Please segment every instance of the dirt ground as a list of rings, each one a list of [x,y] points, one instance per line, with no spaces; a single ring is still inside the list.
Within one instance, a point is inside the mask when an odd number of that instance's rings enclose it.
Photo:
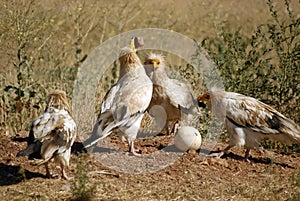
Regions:
[[[144,156],[139,157],[133,156],[125,152],[128,148],[126,144],[115,137],[110,137],[99,145],[98,152],[91,154],[83,154],[80,158],[77,152],[80,148],[80,143],[76,142],[73,151],[71,165],[67,174],[74,177],[72,181],[61,180],[60,177],[52,178],[45,178],[45,170],[43,166],[39,167],[34,166],[24,157],[16,157],[17,152],[26,147],[27,132],[21,132],[16,138],[9,138],[0,134],[0,200],[68,200],[78,193],[78,183],[83,178],[89,179],[80,188],[85,192],[91,191],[92,200],[295,200],[300,200],[300,153],[281,153],[274,151],[253,150],[251,154],[250,163],[243,161],[243,150],[235,148],[224,158],[218,159],[205,157],[205,148],[197,152],[180,153],[172,144],[173,136],[157,136],[153,138],[138,139],[136,143]],[[224,148],[226,144],[218,143],[211,149],[216,150]],[[59,169],[52,163],[51,168],[54,174],[59,174]],[[205,141],[201,147],[209,147]],[[77,184],[77,191],[74,185]]]

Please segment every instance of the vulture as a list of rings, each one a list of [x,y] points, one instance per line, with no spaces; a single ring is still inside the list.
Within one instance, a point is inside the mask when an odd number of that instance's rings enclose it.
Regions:
[[[300,128],[296,123],[279,112],[270,106],[254,98],[237,93],[225,91],[214,87],[213,89],[197,98],[199,102],[208,104],[209,109],[212,110],[212,114],[221,119],[225,119],[225,125],[230,138],[229,145],[220,153],[211,154],[211,155],[221,157],[224,153],[226,154],[233,146],[243,146],[246,150],[244,159],[248,161],[250,150],[259,145],[259,142],[263,139],[272,139],[288,145],[296,144],[300,144]]]
[[[28,156],[30,160],[34,160],[33,163],[35,165],[40,165],[44,164],[46,169],[46,176],[51,178],[51,174],[48,165],[49,162],[53,159],[59,163],[61,168],[61,175],[63,179],[69,180],[70,178],[66,175],[65,168],[69,166],[71,150],[71,147],[73,144],[77,135],[76,124],[71,115],[70,108],[68,102],[67,97],[65,92],[60,90],[55,90],[48,95],[48,100],[46,108],[43,115],[42,115],[32,122],[28,140],[28,144],[27,148],[18,152],[17,156]]]
[[[129,147],[129,152],[135,155],[139,155],[134,147],[134,140],[136,139],[144,113],[148,107],[151,100],[153,87],[150,79],[146,73],[144,67],[136,53],[137,49],[138,48],[143,45],[143,39],[138,37],[133,37],[129,46],[122,48],[119,59],[120,63],[120,75],[117,82],[107,93],[102,101],[101,110],[95,123],[91,137],[84,142],[85,148],[89,149],[96,145],[97,142],[109,135],[116,129],[120,131],[122,136],[127,138]]]
[[[175,122],[179,123],[182,125],[188,124],[190,120],[191,122],[195,115],[199,115],[199,110],[197,101],[194,97],[187,84],[184,83],[176,79],[169,78],[165,69],[165,61],[163,55],[152,53],[150,53],[145,60],[144,64],[146,71],[148,75],[151,79],[153,83],[153,92],[151,101],[149,106],[147,110],[151,116],[155,119],[161,120],[161,117],[156,117],[157,113],[150,111],[154,106],[158,106],[162,107],[165,111],[166,115],[166,121],[165,128],[168,135],[169,133],[169,124]]]

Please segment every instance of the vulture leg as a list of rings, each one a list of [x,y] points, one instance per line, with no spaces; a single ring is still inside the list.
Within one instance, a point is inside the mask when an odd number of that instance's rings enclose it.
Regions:
[[[130,140],[128,140],[129,144],[128,142],[130,148],[129,152],[136,156],[141,156],[141,154],[137,153],[138,150],[134,148],[134,141]]]
[[[48,164],[48,162],[45,163],[46,172],[46,176],[47,178],[51,178],[52,176],[49,169]]]
[[[172,134],[174,134],[174,136],[177,132],[179,128],[180,130],[181,126],[181,122],[179,121],[180,120],[176,121],[172,129],[171,135]]]
[[[250,149],[248,149],[250,148],[246,149],[244,160],[247,162],[250,162],[249,158],[248,160],[250,153]]]
[[[165,125],[166,136],[167,135],[171,134],[169,132],[169,121],[167,121]]]
[[[60,162],[61,172],[62,175],[61,175],[63,179],[68,180],[68,181],[72,179],[73,178],[68,177],[65,171],[65,166],[61,163]]]

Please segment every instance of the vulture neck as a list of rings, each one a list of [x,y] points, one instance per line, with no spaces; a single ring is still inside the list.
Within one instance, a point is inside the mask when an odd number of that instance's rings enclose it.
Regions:
[[[70,107],[66,98],[62,96],[58,96],[58,95],[56,96],[51,96],[46,108],[46,110],[51,107],[61,110],[66,110],[71,116],[71,112]]]
[[[143,68],[143,66],[139,58],[136,54],[137,53],[132,52],[127,54],[126,54],[120,57],[119,62],[120,60],[120,78],[124,76],[127,73],[135,69],[139,68]]]
[[[226,98],[226,91],[218,89],[212,89],[210,92],[210,103],[209,101],[208,106],[209,110],[211,110],[213,114],[220,118],[225,118],[226,116],[227,110],[226,105],[223,100]]]
[[[153,73],[153,81],[158,81],[156,82],[167,80],[165,79],[169,79],[169,78],[166,72],[164,67],[163,66],[159,66],[161,67],[156,68]]]
[[[226,91],[219,89],[212,89],[210,92],[211,100],[216,103],[220,104],[222,102],[222,98],[223,100],[226,96]]]

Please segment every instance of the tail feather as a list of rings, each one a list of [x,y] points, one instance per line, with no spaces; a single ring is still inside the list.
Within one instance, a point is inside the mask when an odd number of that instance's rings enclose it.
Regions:
[[[299,135],[285,133],[281,133],[277,134],[273,134],[268,137],[273,140],[278,141],[289,146],[295,144],[299,144],[300,146],[300,137]]]
[[[116,123],[114,122],[109,123],[105,128],[104,130],[98,128],[97,126],[98,126],[102,123],[97,123],[94,128],[92,135],[92,137],[87,140],[83,143],[85,148],[87,149],[93,146],[99,141],[111,134],[114,129],[119,127],[123,127],[127,126],[128,122],[129,122],[130,125],[133,121],[134,123],[139,116],[140,115],[135,115],[128,119],[127,118],[120,121]],[[97,134],[93,133],[96,132],[97,132]],[[100,132],[102,133],[99,133]]]
[[[119,124],[115,124],[115,122],[112,122],[106,126],[106,127],[103,131],[99,126],[102,124],[100,123],[99,125],[98,121],[94,127],[93,132],[90,138],[83,143],[84,144],[84,148],[87,149],[93,146],[99,141],[103,139],[112,133],[112,130],[117,127],[118,127]]]
[[[47,162],[53,158],[51,156],[50,158],[44,159],[34,159],[30,164],[37,166],[41,165]]]
[[[283,134],[284,135],[280,134],[278,136],[280,140],[278,140],[288,145],[296,144],[300,144],[300,127],[293,121],[287,118],[282,118],[281,120],[280,118],[280,123],[281,123],[279,131],[280,130]]]
[[[29,144],[27,148],[18,152],[17,155],[17,157],[24,156],[29,156],[35,153],[40,153],[41,148],[42,144],[40,141],[37,141],[32,144]]]
[[[32,145],[29,145],[26,149],[22,150],[17,153],[17,157],[24,156],[29,156],[29,155],[34,153],[34,146],[31,146],[34,144],[30,144]]]

